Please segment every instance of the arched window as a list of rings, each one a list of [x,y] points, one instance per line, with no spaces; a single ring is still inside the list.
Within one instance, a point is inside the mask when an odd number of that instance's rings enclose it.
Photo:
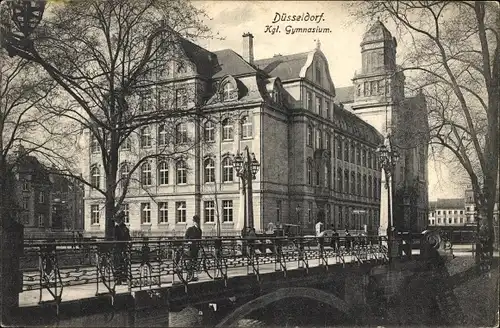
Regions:
[[[312,147],[313,145],[313,129],[311,125],[308,125],[307,128],[307,145]]]
[[[222,134],[223,134],[222,138],[224,141],[233,140],[233,124],[230,119],[227,118],[223,120],[222,125]]]
[[[204,127],[204,140],[208,142],[211,142],[215,140],[215,125],[213,121],[209,120],[205,122]]]
[[[125,188],[128,183],[129,173],[130,172],[129,165],[126,163],[124,163],[120,168],[120,184],[122,188]]]
[[[362,196],[368,197],[367,196],[367,176],[365,175],[363,175],[362,188]]]
[[[149,126],[146,126],[141,129],[140,137],[141,139],[141,148],[146,148],[151,147],[151,130]]]
[[[343,144],[341,140],[337,137],[335,139],[336,149],[337,155],[336,153],[336,158],[338,159],[342,159],[343,150],[342,147]]]
[[[344,193],[349,193],[349,178],[350,180],[349,170],[346,169],[344,172]]]
[[[251,118],[250,120],[249,116],[244,116],[241,120],[241,125],[242,137],[243,139],[250,138],[252,137],[253,133],[253,128]]]
[[[234,180],[233,165],[230,157],[225,157],[222,162],[223,182],[231,182]]]
[[[378,193],[377,195],[378,189],[379,179],[375,177],[374,176],[373,183],[373,198],[378,199]]]
[[[177,184],[186,184],[187,182],[187,169],[186,162],[183,160],[178,160],[176,164],[176,178]]]
[[[167,145],[168,141],[168,134],[167,129],[165,124],[160,124],[158,128],[158,144],[159,146],[163,146]]]
[[[325,175],[324,186],[329,188],[331,185],[331,175],[330,166],[328,162],[324,164],[324,173]]]
[[[176,143],[179,144],[183,144],[188,142],[188,133],[187,124],[185,123],[178,123],[176,127]]]
[[[362,152],[361,165],[365,167],[367,166],[366,159],[367,152],[366,149],[363,149]]]
[[[272,94],[272,99],[275,103],[280,104],[281,104],[281,99],[282,99],[279,85],[275,84],[273,87]]]
[[[221,97],[223,101],[225,101],[230,100],[234,98],[236,89],[234,87],[232,83],[228,81],[229,82],[224,83],[221,90]]]
[[[342,192],[343,182],[343,177],[342,170],[343,169],[339,168],[337,170],[337,184],[336,191],[338,192]]]
[[[361,151],[358,145],[356,148],[356,163],[357,165],[361,165]]]
[[[322,149],[323,147],[322,131],[319,129],[317,129],[316,132],[316,148],[318,149]]]
[[[368,161],[367,165],[369,169],[370,168],[371,170],[372,166],[372,152],[370,151],[368,151],[367,158],[367,163]]]
[[[158,168],[158,181],[159,185],[167,185],[169,182],[169,166],[167,162],[165,161],[163,161],[159,163]]]
[[[372,177],[370,176],[368,176],[368,188],[367,186],[368,190],[368,195],[366,195],[370,198],[372,198],[373,191],[372,188]]]
[[[357,174],[356,187],[356,191],[358,195],[361,195],[362,193],[362,187],[361,189],[362,184],[361,173],[359,173]]]
[[[141,185],[144,186],[148,186],[152,184],[152,179],[151,164],[148,162],[146,162],[142,164],[141,169]]]
[[[91,132],[90,137],[91,143],[90,141],[91,148],[91,152],[94,153],[99,152],[99,144],[97,139],[95,135]]]
[[[93,166],[91,170],[91,184],[94,188],[98,189],[100,186],[100,170],[97,166]]]
[[[344,152],[343,159],[345,162],[349,162],[349,142],[346,140],[344,143]]]
[[[325,133],[326,149],[329,150],[331,150],[331,137],[330,133],[326,132]]]
[[[312,185],[313,178],[312,175],[312,160],[309,158],[307,161],[307,181],[308,185]]]
[[[351,194],[355,194],[356,192],[356,181],[355,176],[356,178],[355,172],[351,172],[350,180],[351,178],[350,185],[350,190]]]
[[[352,163],[356,163],[356,156],[355,158],[356,147],[354,143],[353,142],[350,146],[350,162]]]
[[[215,182],[215,161],[211,158],[207,158],[204,162],[204,181],[207,183]]]

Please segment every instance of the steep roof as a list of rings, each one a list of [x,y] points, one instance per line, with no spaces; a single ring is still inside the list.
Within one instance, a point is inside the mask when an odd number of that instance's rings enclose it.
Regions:
[[[432,205],[435,207],[430,207],[432,211],[432,209],[463,209],[465,205],[465,201],[464,198],[453,198],[449,199],[437,199],[437,201]]]
[[[372,126],[354,114],[349,111],[344,109],[338,105],[334,104],[334,109],[333,113],[334,121],[333,119],[334,124],[341,130],[375,144],[379,144],[383,142],[383,136]]]
[[[256,73],[257,69],[251,65],[246,61],[238,54],[234,51],[230,49],[222,49],[224,50],[215,51],[214,54],[216,55],[218,63],[218,67],[212,78],[218,78],[228,75],[234,76],[246,74]]]
[[[215,54],[181,37],[180,39],[180,43],[183,49],[188,57],[196,66],[198,74],[206,76],[211,76],[216,73],[219,65]]]
[[[348,87],[344,87],[336,88],[336,94],[335,101],[338,103],[349,103],[354,101],[354,86],[346,86]]]
[[[388,29],[385,26],[381,21],[377,20],[364,34],[362,43],[376,41],[388,40],[392,40],[392,36]]]
[[[305,52],[289,55],[275,55],[274,57],[257,60],[254,63],[254,65],[271,76],[275,77],[279,77],[283,81],[299,78],[301,70],[307,62],[308,56],[311,52]]]

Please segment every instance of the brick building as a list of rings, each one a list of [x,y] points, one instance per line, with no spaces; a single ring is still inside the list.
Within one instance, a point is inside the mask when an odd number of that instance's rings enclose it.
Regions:
[[[181,66],[178,59],[167,71],[158,74],[154,92],[161,98],[161,86],[168,85],[175,90],[176,106],[202,109],[205,119],[202,123],[184,122],[176,125],[174,144],[195,140],[193,150],[180,156],[146,162],[135,172],[122,207],[128,215],[131,232],[155,235],[183,233],[192,215],[200,214],[203,232],[208,233],[215,231],[216,216],[220,215],[222,232],[241,231],[243,224],[241,197],[241,183],[232,165],[233,156],[247,146],[261,165],[252,184],[254,223],[257,230],[265,228],[269,222],[298,224],[311,230],[317,216],[324,216],[328,225],[332,224],[339,228],[378,230],[380,194],[380,170],[375,150],[382,141],[382,136],[376,129],[336,103],[336,90],[319,43],[309,52],[286,55],[277,55],[271,58],[255,60],[253,50],[253,36],[247,32],[243,37],[243,56],[230,49],[211,52],[185,40],[179,40],[184,56]],[[127,175],[131,165],[147,153],[157,151],[166,141],[162,124],[142,128],[120,152],[120,174]],[[95,188],[85,187],[85,231],[96,236],[104,233],[104,198]],[[87,135],[89,148],[83,174],[95,185],[103,186],[104,182],[101,154],[92,139]],[[162,101],[156,101],[152,106],[162,106]]]

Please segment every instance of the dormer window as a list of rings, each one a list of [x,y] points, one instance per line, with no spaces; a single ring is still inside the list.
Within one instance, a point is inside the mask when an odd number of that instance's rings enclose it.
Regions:
[[[231,100],[231,99],[235,98],[235,92],[236,90],[234,86],[231,82],[227,82],[225,83],[224,83],[222,88],[221,91],[221,97],[223,101]]]

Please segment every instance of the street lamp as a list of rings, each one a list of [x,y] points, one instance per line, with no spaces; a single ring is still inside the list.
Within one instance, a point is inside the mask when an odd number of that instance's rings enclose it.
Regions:
[[[28,38],[33,32],[41,21],[44,13],[46,2],[45,0],[28,1],[24,0],[9,0],[9,6],[11,10],[11,18],[20,33],[21,34],[10,31],[10,25],[6,22],[2,22],[2,29],[1,33],[3,36],[1,41],[2,45],[8,52],[11,57],[19,54],[19,50],[23,51],[30,47],[32,41]]]
[[[253,210],[252,187],[252,180],[256,179],[256,174],[260,167],[260,163],[257,161],[254,152],[250,157],[250,152],[247,145],[242,153],[237,153],[233,160],[233,166],[236,171],[237,176],[241,178],[243,186],[244,202],[245,211],[244,226],[244,233],[247,233],[247,228],[253,228],[254,224],[253,219]]]
[[[388,244],[389,260],[391,260],[392,237],[393,219],[393,178],[395,167],[399,159],[399,154],[397,150],[393,150],[391,146],[390,139],[390,134],[387,134],[384,140],[384,143],[378,147],[376,151],[380,160],[380,164],[385,174],[385,187],[388,191],[388,215],[387,230]]]

